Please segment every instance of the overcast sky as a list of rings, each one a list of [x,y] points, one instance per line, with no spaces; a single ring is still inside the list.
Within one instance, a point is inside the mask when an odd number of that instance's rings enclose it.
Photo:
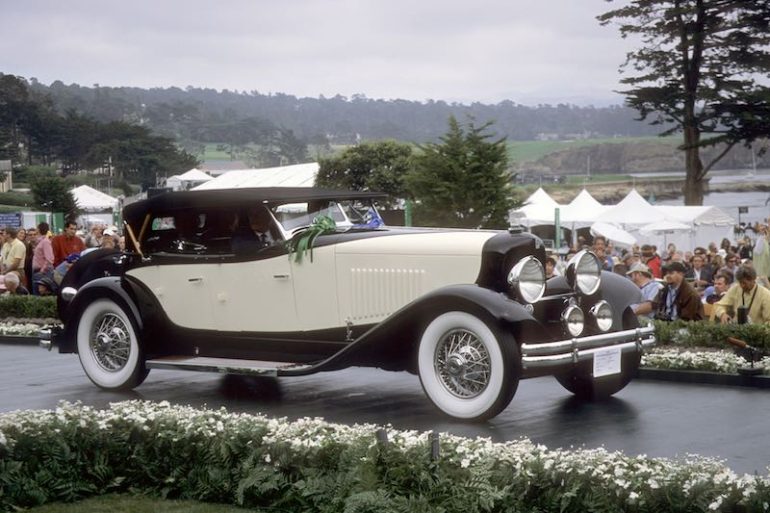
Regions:
[[[0,72],[36,79],[48,85],[56,79],[68,84],[147,87],[189,86],[266,93],[277,92],[306,97],[363,94],[370,98],[497,103],[505,99],[524,104],[569,102],[581,105],[620,104],[623,99],[611,91],[619,89],[618,68],[630,48],[613,27],[600,27],[595,16],[619,5],[601,0],[249,0],[107,0],[0,0],[2,27],[0,42]]]

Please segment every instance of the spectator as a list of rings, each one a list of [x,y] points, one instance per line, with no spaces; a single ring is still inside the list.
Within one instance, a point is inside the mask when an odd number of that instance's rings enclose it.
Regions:
[[[53,272],[53,279],[57,286],[60,286],[64,277],[67,273],[74,263],[78,261],[80,257],[80,253],[73,253],[66,257],[64,261],[57,266],[55,268]]]
[[[30,291],[32,288],[31,280],[33,275],[32,262],[34,255],[34,251],[38,241],[38,235],[36,227],[31,227],[25,230],[25,239],[22,240],[25,244],[26,248],[24,267],[24,274],[26,279],[24,283],[25,287]]]
[[[594,236],[593,247],[593,251],[598,258],[604,270],[612,271],[614,266],[614,262],[611,257],[607,253],[607,242],[606,238],[600,235]]]
[[[728,253],[725,259],[725,266],[718,270],[720,271],[718,272],[730,274],[733,278],[733,282],[735,277],[735,272],[737,269],[739,264],[738,261],[738,255],[734,253]]]
[[[758,236],[753,250],[754,258],[754,266],[758,275],[766,280],[770,277],[770,246],[768,243],[768,225],[762,224],[757,227]]]
[[[690,286],[684,278],[686,267],[680,262],[672,262],[664,268],[666,285],[661,291],[657,299],[657,309],[656,318],[664,320],[674,320],[681,319],[687,321],[698,321],[704,319],[704,309],[698,293]]]
[[[555,258],[552,256],[548,256],[545,261],[545,276],[547,280],[558,275],[556,271],[556,267],[557,263]]]
[[[46,296],[55,295],[58,289],[58,288],[52,277],[46,276],[39,276],[39,279],[34,280],[33,286],[35,287],[34,294],[41,296]]]
[[[5,294],[10,295],[29,295],[29,291],[20,283],[20,279],[17,273],[13,272],[9,272],[4,275],[4,282],[6,290]]]
[[[702,291],[713,283],[712,279],[713,275],[713,272],[711,268],[705,264],[704,257],[700,254],[695,254],[692,258],[692,266],[687,272],[685,276],[686,279],[692,282],[692,284],[698,291]]]
[[[714,304],[723,298],[732,283],[732,277],[728,274],[717,274],[713,285],[705,289],[703,296],[703,302],[710,304]]]
[[[241,254],[253,252],[272,244],[274,240],[270,232],[271,218],[269,213],[265,207],[260,206],[249,209],[248,213],[242,213],[239,218],[239,223],[238,227],[233,234],[231,241],[232,250],[237,254]]]
[[[84,244],[86,248],[96,248],[100,247],[102,242],[104,229],[103,224],[95,223],[91,228],[89,234],[85,237]]]
[[[651,319],[654,317],[655,309],[655,301],[662,288],[661,284],[652,279],[652,273],[647,265],[640,263],[635,263],[627,273],[635,284],[640,288],[643,299],[642,303],[630,305],[636,315],[645,317]]]
[[[32,264],[32,277],[33,285],[32,289],[33,293],[37,293],[37,288],[33,283],[39,280],[39,276],[52,276],[54,267],[53,262],[54,258],[51,239],[49,237],[49,225],[45,222],[40,222],[37,228],[39,233],[38,240],[34,249]]]
[[[722,299],[715,304],[716,310],[715,314],[722,324],[730,322],[737,318],[739,308],[746,308],[749,322],[756,323],[770,323],[770,290],[756,283],[757,273],[752,267],[742,266],[737,269],[735,274],[737,283],[732,285]]]
[[[661,268],[661,259],[655,252],[654,247],[646,244],[641,247],[641,261],[648,266],[654,278],[660,279],[662,277]]]
[[[19,231],[15,228],[7,225],[4,232],[4,243],[0,252],[2,262],[0,265],[0,273],[5,274],[12,272],[17,273],[22,284],[24,280],[24,264],[26,256],[26,247],[22,241],[18,240],[17,235]]]
[[[52,247],[54,256],[53,267],[58,267],[69,255],[77,253],[78,254],[85,249],[85,243],[76,235],[77,227],[75,222],[70,220],[65,223],[65,228],[64,233],[56,236],[52,240]]]

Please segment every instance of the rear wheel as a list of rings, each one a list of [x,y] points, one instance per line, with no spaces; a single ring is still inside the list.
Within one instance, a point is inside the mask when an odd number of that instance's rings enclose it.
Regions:
[[[109,299],[98,299],[84,309],[79,320],[77,332],[77,343],[80,362],[86,374],[92,382],[101,388],[111,390],[124,390],[131,389],[141,384],[149,373],[145,366],[144,359],[131,317],[121,306]]]
[[[418,351],[418,371],[423,388],[433,404],[446,414],[459,419],[479,421],[494,417],[508,406],[516,391],[521,373],[521,361],[516,343],[511,335],[467,312],[453,311],[437,316],[426,328],[421,338]]]

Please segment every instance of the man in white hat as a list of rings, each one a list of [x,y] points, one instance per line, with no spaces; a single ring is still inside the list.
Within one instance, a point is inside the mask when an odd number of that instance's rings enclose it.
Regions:
[[[654,318],[654,303],[662,287],[660,283],[652,279],[652,274],[648,266],[640,262],[633,264],[629,271],[626,273],[636,285],[640,288],[643,299],[642,303],[630,305],[636,315],[650,319]]]

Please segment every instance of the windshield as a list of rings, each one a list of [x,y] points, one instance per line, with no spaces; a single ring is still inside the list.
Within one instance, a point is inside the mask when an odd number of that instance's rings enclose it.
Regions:
[[[279,205],[273,209],[273,213],[283,230],[288,234],[310,225],[316,217],[326,216],[334,220],[338,228],[347,229],[354,228],[373,229],[384,225],[372,201],[366,200],[329,201],[296,203]]]

